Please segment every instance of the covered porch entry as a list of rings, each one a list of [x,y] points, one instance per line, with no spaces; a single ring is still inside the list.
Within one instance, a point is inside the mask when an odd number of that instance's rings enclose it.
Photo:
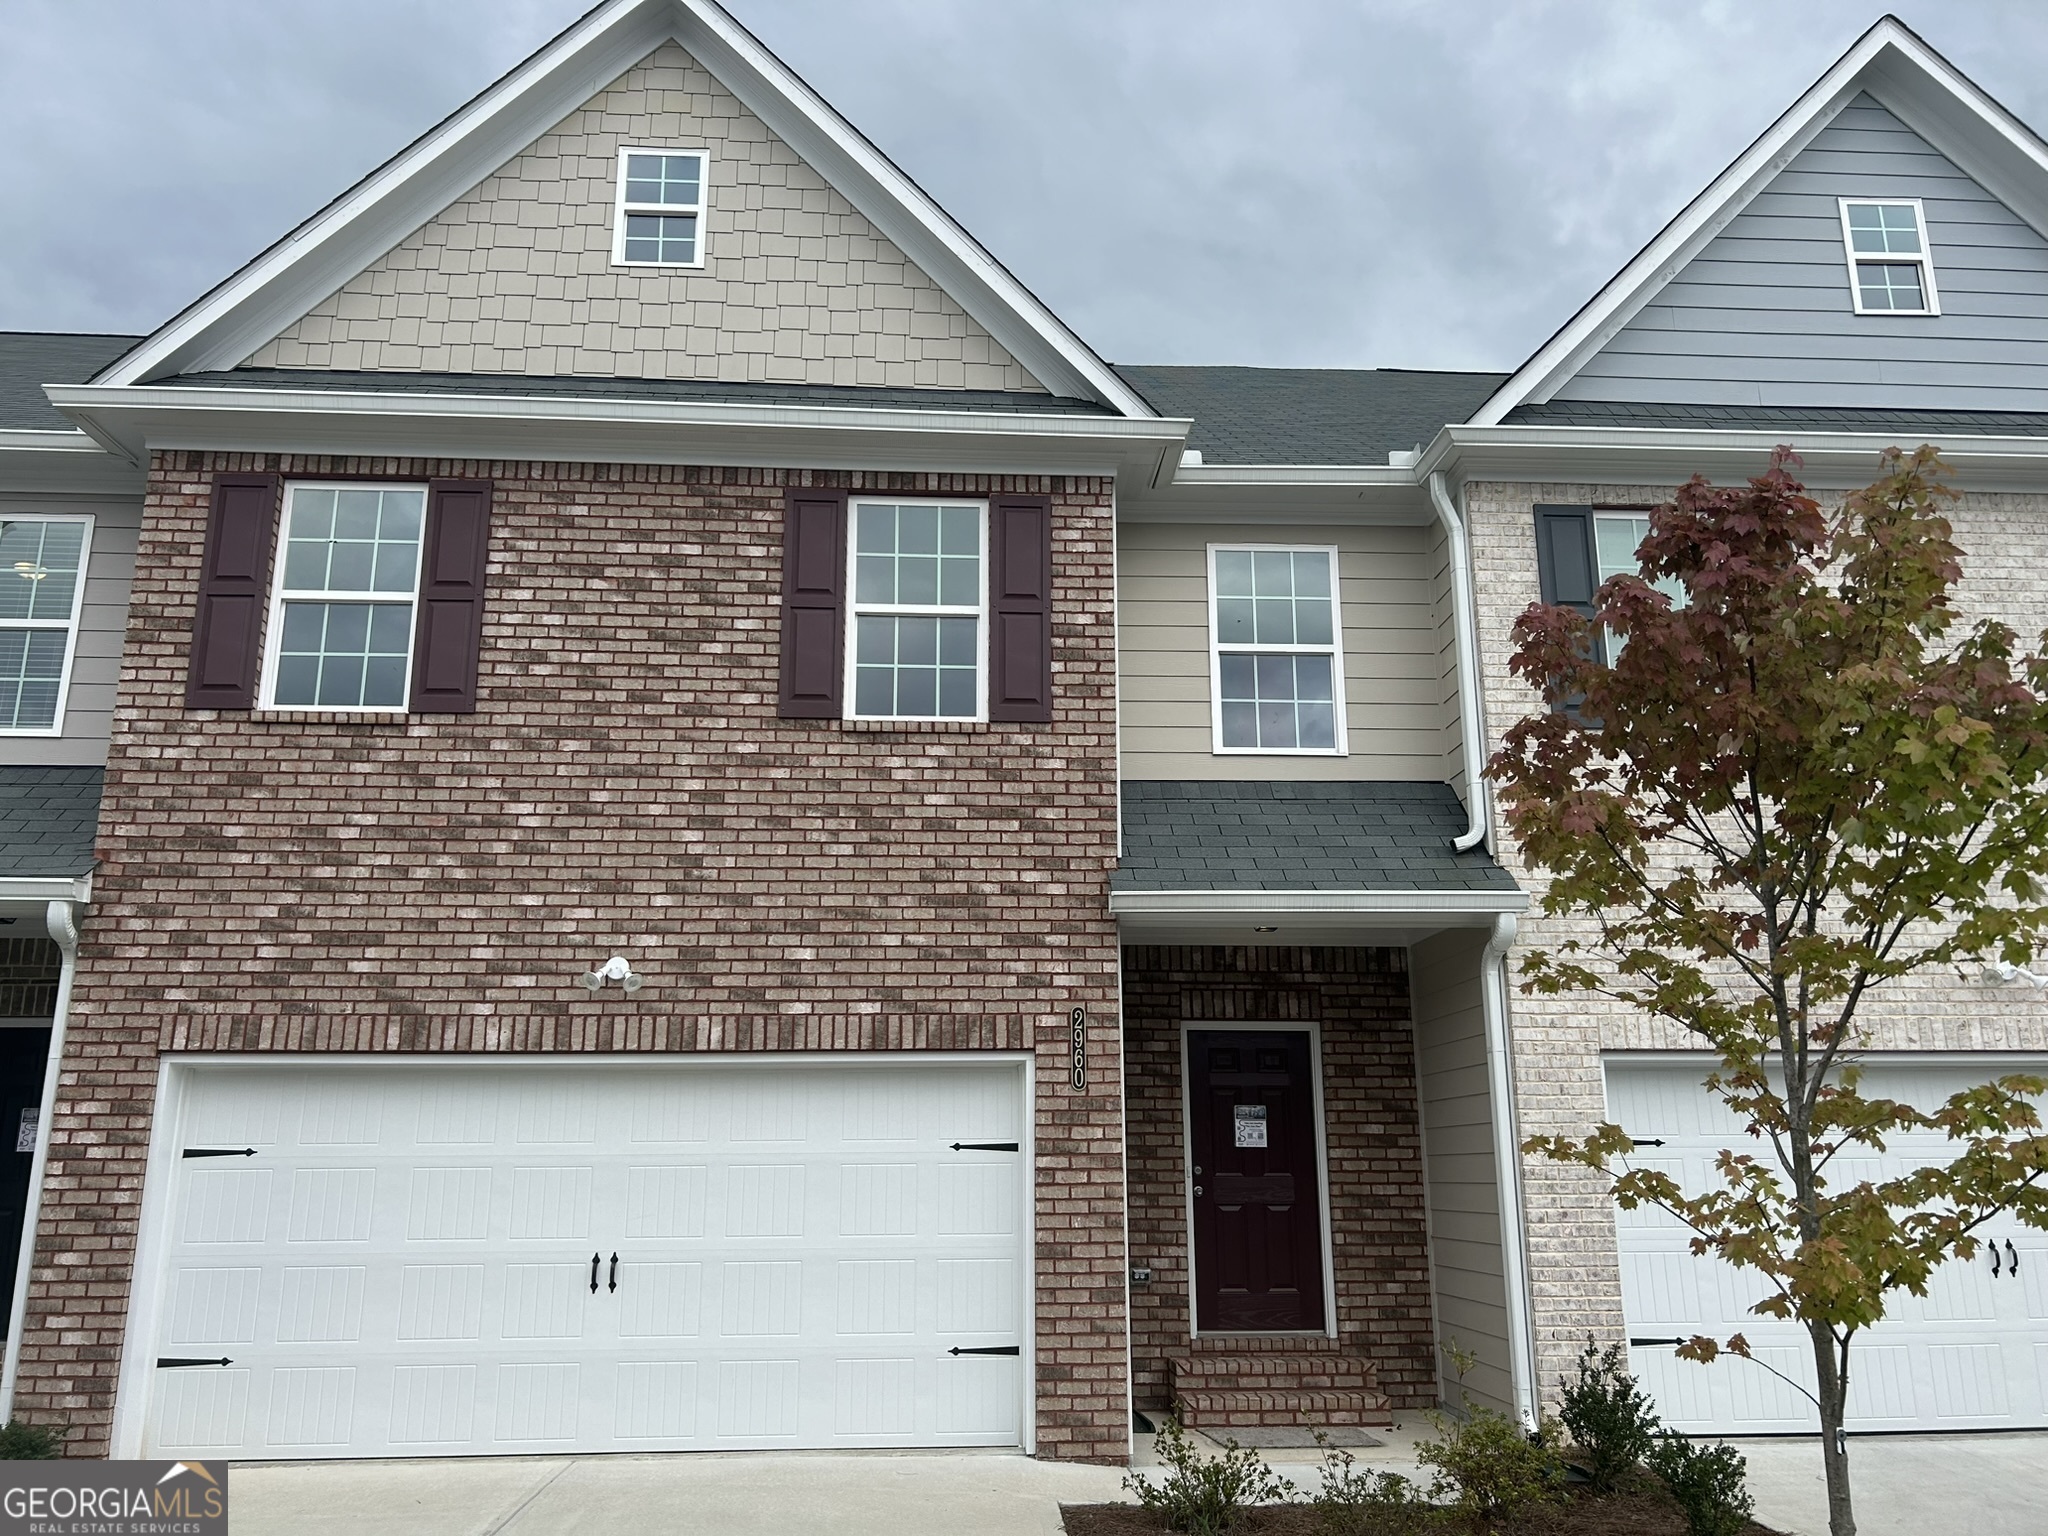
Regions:
[[[1498,960],[1525,897],[1487,855],[1452,850],[1464,813],[1442,784],[1126,783],[1123,860],[1111,894],[1122,937],[1134,1403],[1144,1412],[1178,1407],[1187,1423],[1206,1428],[1366,1426],[1461,1397],[1518,1413],[1529,1405],[1526,1292]]]

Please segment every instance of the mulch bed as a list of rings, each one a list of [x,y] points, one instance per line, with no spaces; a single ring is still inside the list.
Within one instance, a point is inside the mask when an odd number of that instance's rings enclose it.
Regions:
[[[1486,1522],[1444,1513],[1431,1528],[1432,1536],[1685,1536],[1685,1521],[1674,1505],[1661,1493],[1623,1492],[1604,1498],[1579,1493],[1562,1503],[1540,1507],[1511,1520]],[[1162,1514],[1131,1504],[1061,1505],[1066,1536],[1155,1536],[1170,1531]],[[1322,1528],[1312,1505],[1265,1505],[1252,1510],[1240,1530],[1243,1536],[1322,1536]],[[1769,1528],[1752,1522],[1744,1536],[1781,1536]]]

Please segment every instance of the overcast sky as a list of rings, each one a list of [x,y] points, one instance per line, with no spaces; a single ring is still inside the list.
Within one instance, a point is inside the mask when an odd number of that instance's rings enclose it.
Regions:
[[[1316,366],[1509,367],[1521,360],[1833,61],[1878,14],[1867,0],[775,0],[727,0],[733,12],[896,160],[1105,356],[1118,361]],[[148,331],[586,10],[577,0],[0,0],[0,329]],[[2020,117],[2048,129],[2048,7],[2035,0],[1905,0],[1903,19]]]

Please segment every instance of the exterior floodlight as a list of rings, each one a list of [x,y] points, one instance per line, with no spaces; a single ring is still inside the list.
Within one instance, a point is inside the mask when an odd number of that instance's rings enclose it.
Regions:
[[[584,973],[578,978],[579,984],[593,993],[600,991],[607,981],[618,981],[626,993],[636,992],[644,983],[644,977],[633,971],[625,958],[615,955],[598,968]]]

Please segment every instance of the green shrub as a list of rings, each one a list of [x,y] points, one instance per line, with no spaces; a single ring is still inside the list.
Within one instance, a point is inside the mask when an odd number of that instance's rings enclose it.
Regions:
[[[1416,1536],[1434,1522],[1436,1512],[1410,1480],[1392,1472],[1360,1472],[1351,1453],[1334,1446],[1320,1429],[1315,1437],[1324,1454],[1320,1470],[1321,1486],[1314,1499],[1319,1530],[1327,1536]]]
[[[1143,1506],[1164,1513],[1170,1529],[1196,1536],[1222,1536],[1238,1527],[1250,1506],[1282,1500],[1294,1491],[1291,1484],[1276,1476],[1260,1455],[1226,1439],[1224,1455],[1206,1459],[1188,1437],[1174,1414],[1164,1420],[1155,1443],[1166,1472],[1156,1481],[1135,1471],[1125,1476],[1124,1487],[1136,1495]]]
[[[1651,1469],[1663,1480],[1685,1517],[1689,1536],[1740,1536],[1752,1517],[1755,1502],[1745,1487],[1746,1463],[1742,1456],[1726,1444],[1701,1445],[1673,1432],[1659,1437],[1646,1458]]]
[[[38,1424],[12,1420],[0,1427],[0,1460],[58,1459],[62,1454],[63,1445],[69,1426],[57,1424]]]
[[[1624,1367],[1622,1346],[1615,1345],[1600,1353],[1590,1337],[1578,1361],[1578,1379],[1564,1382],[1559,1418],[1581,1456],[1595,1492],[1614,1493],[1620,1478],[1641,1464],[1649,1454],[1661,1423],[1651,1401]]]
[[[1486,1520],[1506,1517],[1560,1496],[1565,1478],[1555,1423],[1546,1419],[1533,1437],[1506,1415],[1474,1404],[1461,1422],[1440,1414],[1431,1416],[1444,1440],[1419,1443],[1416,1458],[1436,1470],[1431,1489],[1432,1496]]]

